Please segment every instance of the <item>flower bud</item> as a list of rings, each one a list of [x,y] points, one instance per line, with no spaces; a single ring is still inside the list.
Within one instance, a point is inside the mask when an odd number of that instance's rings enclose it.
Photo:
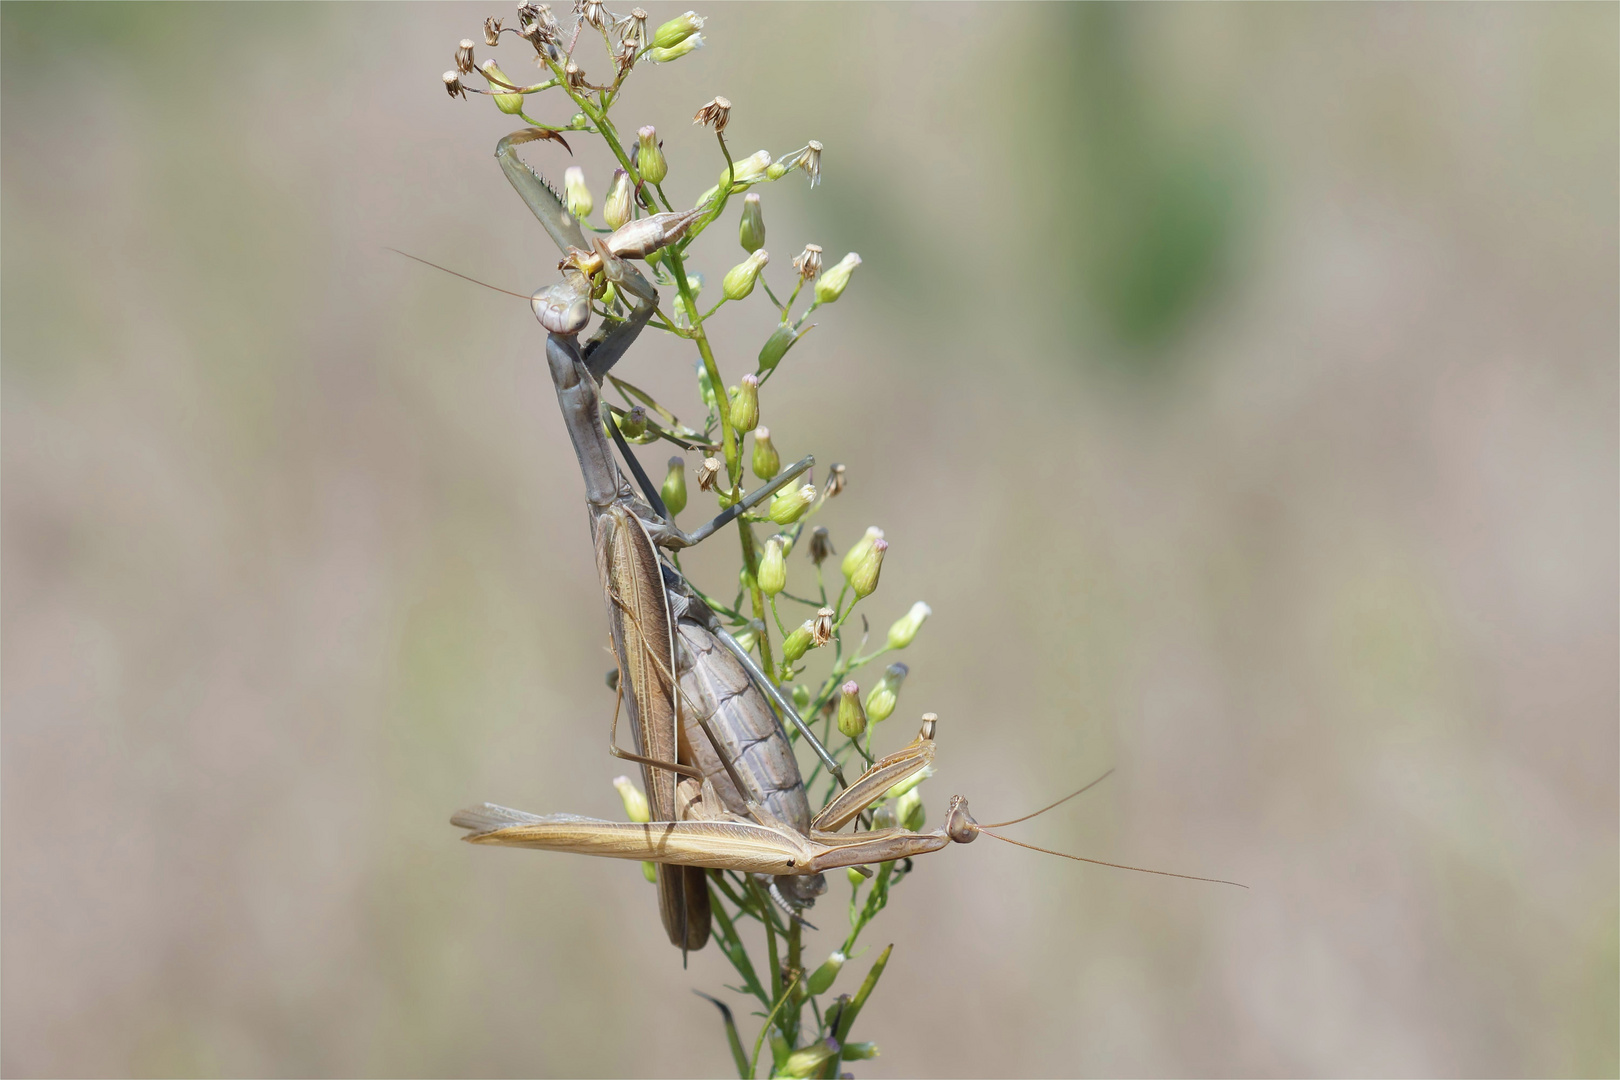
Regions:
[[[593,199],[585,181],[582,167],[572,166],[565,171],[565,202],[568,212],[581,221],[589,216],[594,206]]]
[[[883,558],[888,546],[887,541],[880,539],[875,541],[863,559],[859,562],[849,580],[851,586],[857,597],[863,598],[871,594],[877,588]]]
[[[503,72],[493,59],[484,62],[480,69],[484,74],[494,92],[493,99],[502,112],[509,114],[516,114],[522,111],[523,95],[518,93],[504,92],[508,86],[518,85]]]
[[[890,829],[898,827],[898,820],[892,803],[885,802],[872,810],[873,830]]]
[[[926,822],[926,813],[922,803],[920,791],[914,788],[896,800],[895,807],[896,818],[902,827],[913,832],[921,831]]]
[[[777,494],[771,501],[768,512],[769,519],[779,525],[789,525],[800,519],[815,501],[816,490],[813,484],[806,484],[797,488],[789,488]]]
[[[647,798],[638,786],[627,776],[620,776],[611,781],[622,799],[628,820],[635,823],[646,823],[651,820],[649,803]]]
[[[616,169],[604,200],[603,215],[604,220],[609,227],[616,230],[631,220],[631,192],[628,174],[622,169]]]
[[[877,1058],[880,1052],[876,1042],[864,1041],[847,1043],[843,1045],[842,1056],[843,1060],[867,1060]]]
[[[750,621],[747,625],[736,632],[733,636],[737,644],[745,653],[753,650],[764,627],[763,621],[755,619]]]
[[[836,301],[843,293],[848,284],[853,271],[861,264],[861,257],[854,252],[848,254],[836,265],[822,274],[816,284],[816,301],[821,304],[827,304]]]
[[[807,619],[802,625],[791,632],[783,639],[782,648],[784,662],[790,665],[798,662],[813,643],[813,622]]]
[[[899,799],[916,788],[922,783],[933,776],[935,771],[934,765],[930,764],[908,777],[890,787],[884,794],[885,798]]]
[[[764,246],[766,234],[759,195],[751,192],[745,196],[739,234],[741,246],[751,253]]]
[[[669,48],[655,47],[649,50],[646,55],[655,63],[667,63],[681,58],[704,45],[704,40],[701,34],[696,34]]]
[[[865,703],[866,712],[870,721],[875,724],[887,719],[893,713],[896,706],[898,693],[909,671],[908,667],[901,662],[889,666],[882,677],[869,693]]]
[[[808,686],[801,684],[795,684],[792,689],[791,696],[795,709],[802,715],[809,707],[812,701],[812,696]]]
[[[684,14],[662,24],[653,35],[652,44],[655,48],[670,48],[688,39],[704,26],[705,18],[687,10]]]
[[[715,456],[707,456],[702,461],[697,471],[697,478],[700,489],[704,491],[709,491],[714,489],[722,468],[720,461]]]
[[[810,541],[809,554],[814,564],[819,567],[833,552],[830,535],[826,527],[818,526],[813,530]]]
[[[885,537],[882,529],[874,526],[868,528],[862,538],[849,548],[845,554],[840,567],[846,579],[852,577],[856,567],[860,564],[876,541]]]
[[[887,645],[889,649],[904,649],[913,641],[922,624],[931,614],[931,607],[926,603],[918,600],[911,608],[907,614],[892,624],[888,632]]]
[[[729,177],[733,185],[731,192],[735,194],[754,184],[768,179],[766,173],[771,163],[771,156],[768,150],[760,150],[747,158],[734,161],[718,175],[717,185],[723,189]]]
[[[809,994],[815,996],[825,993],[835,980],[847,958],[841,951],[835,951],[809,977],[807,987]]]
[[[840,732],[846,736],[853,739],[865,732],[867,725],[867,717],[860,701],[860,686],[852,680],[844,683],[841,688],[837,714],[837,725]]]
[[[816,616],[811,625],[812,644],[817,647],[825,645],[831,638],[833,633],[835,612],[829,607],[822,607],[817,610]]]
[[[747,433],[757,427],[759,418],[758,378],[750,374],[743,377],[735,395],[730,404],[730,417],[732,425],[739,433]],[[790,522],[780,522],[785,525]]]
[[[866,876],[861,873],[854,867],[847,867],[846,874],[848,880],[852,886],[858,887],[866,880]]]
[[[760,425],[754,432],[754,443],[751,463],[753,472],[758,479],[766,481],[773,479],[780,472],[780,457],[771,440],[769,429]]]
[[[661,488],[661,495],[667,509],[672,517],[679,514],[686,507],[688,498],[683,457],[673,456],[668,461],[668,471]]]
[[[660,184],[667,175],[668,167],[657,138],[656,128],[652,126],[645,126],[638,129],[637,165],[642,179],[650,184]]]
[[[774,537],[766,541],[764,553],[759,562],[758,579],[761,590],[768,596],[773,597],[784,590],[786,582],[787,568],[781,542]]]
[[[790,1054],[780,1068],[779,1076],[793,1078],[807,1078],[818,1076],[829,1061],[833,1060],[839,1053],[839,1044],[830,1036],[819,1043],[797,1050]]]
[[[621,433],[627,440],[635,440],[640,438],[646,433],[648,421],[645,407],[635,406],[626,413],[615,418]]]
[[[814,324],[807,326],[800,330],[787,323],[782,323],[777,326],[761,349],[758,359],[758,373],[762,375],[775,369],[787,352]]]
[[[762,269],[769,261],[768,252],[761,248],[727,272],[723,279],[723,293],[727,299],[735,301],[744,299],[751,293]]]

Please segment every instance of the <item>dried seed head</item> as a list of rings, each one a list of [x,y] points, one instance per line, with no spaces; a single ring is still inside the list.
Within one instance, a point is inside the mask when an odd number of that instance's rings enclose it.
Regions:
[[[813,646],[820,647],[824,645],[831,639],[833,630],[834,610],[828,607],[823,607],[817,610],[815,619],[811,623],[811,638]]]
[[[648,43],[647,28],[648,13],[643,9],[637,6],[627,15],[617,21],[613,26],[620,36],[621,44],[629,43],[636,48],[644,47]]]
[[[773,597],[783,591],[786,583],[787,569],[783,546],[778,538],[772,537],[766,541],[764,552],[760,559],[757,579],[761,589],[766,596]]]
[[[498,43],[500,33],[502,29],[502,21],[489,16],[484,22],[484,35],[486,46],[495,47]]]
[[[564,72],[565,78],[569,87],[577,89],[583,86],[585,82],[585,77],[581,68],[571,60],[565,65]]]
[[[751,461],[752,469],[756,477],[763,481],[772,480],[780,471],[780,457],[771,440],[769,428],[760,425],[754,432],[754,443]]]
[[[574,11],[584,22],[594,28],[601,29],[607,25],[607,18],[602,0],[576,0]]]
[[[830,468],[830,476],[825,488],[826,498],[834,498],[843,491],[846,485],[846,467],[841,463],[835,463]]]
[[[636,163],[643,181],[653,184],[660,184],[668,172],[667,162],[663,156],[655,127],[646,125],[638,130],[638,145],[636,151]]]
[[[660,49],[671,49],[698,35],[697,31],[704,27],[705,19],[694,12],[688,11],[683,14],[662,24],[654,34],[652,41],[653,46]]]
[[[877,540],[885,538],[883,529],[873,526],[868,528],[863,536],[845,553],[841,565],[841,570],[846,578],[852,577],[856,567]]]
[[[728,122],[731,105],[730,101],[722,96],[717,96],[700,108],[694,116],[694,124],[706,126],[712,126],[717,134],[722,134]]]
[[[739,239],[742,247],[751,253],[759,250],[764,244],[766,235],[759,195],[751,192],[745,196],[740,225]]]
[[[604,200],[603,217],[608,226],[616,230],[631,220],[631,194],[628,174],[622,169],[616,169],[614,173]]]
[[[697,478],[700,489],[704,491],[709,491],[713,490],[722,468],[720,460],[713,456],[706,456],[698,468]]]
[[[453,98],[460,97],[466,99],[466,91],[456,71],[446,71],[443,76],[445,87],[449,96]]]
[[[810,177],[812,187],[818,186],[820,177],[820,156],[823,145],[813,140],[804,147],[778,159],[768,169],[768,179],[777,180],[795,168],[802,168]]]
[[[794,164],[806,173],[810,180],[810,185],[814,187],[819,185],[821,169],[820,160],[823,147],[821,143],[811,139]]]
[[[472,74],[476,69],[474,61],[474,42],[469,39],[462,39],[455,52],[454,58],[457,71],[461,74]]]
[[[582,168],[574,165],[566,169],[564,183],[566,209],[577,219],[582,220],[588,217],[594,208],[593,198],[586,184]]]
[[[832,303],[842,295],[855,269],[860,265],[862,260],[858,254],[852,252],[848,254],[837,264],[823,274],[816,284],[816,302],[822,304]]]
[[[922,625],[931,614],[931,607],[923,601],[917,601],[906,614],[890,626],[887,636],[887,648],[895,650],[903,649],[911,644]]]
[[[735,266],[724,276],[722,284],[724,294],[728,300],[739,301],[750,295],[763,268],[769,261],[768,253],[762,248],[749,255],[747,259]],[[756,378],[751,375],[744,378]]]
[[[802,281],[808,281],[821,272],[823,248],[815,244],[807,244],[802,253],[793,259],[793,265]]]
[[[809,547],[809,556],[818,567],[834,552],[830,539],[830,535],[827,528],[823,526],[818,526],[812,531]]]
[[[841,687],[837,715],[837,725],[840,732],[847,737],[853,739],[864,733],[867,727],[867,718],[860,700],[860,686],[852,680],[844,683]]]
[[[810,619],[783,638],[782,647],[784,663],[790,665],[797,663],[814,642],[814,623]]]
[[[800,487],[784,490],[772,499],[768,513],[769,518],[778,525],[789,525],[800,519],[815,502],[816,490],[813,484],[806,484]]]
[[[871,546],[857,565],[849,580],[850,585],[858,597],[863,598],[871,594],[877,587],[880,575],[881,567],[888,545],[886,540],[878,539]]]
[[[687,506],[687,489],[685,475],[685,463],[683,457],[673,456],[668,461],[668,472],[661,488],[661,495],[667,509],[671,516],[677,515]]]

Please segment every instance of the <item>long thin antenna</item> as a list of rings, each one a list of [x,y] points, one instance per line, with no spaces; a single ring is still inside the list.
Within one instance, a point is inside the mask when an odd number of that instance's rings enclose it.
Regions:
[[[532,301],[532,295],[515,292],[498,287],[440,265],[436,263],[393,247],[387,247],[388,250],[433,268],[495,291],[527,301]]]
[[[1107,867],[1211,883],[1227,884],[1247,890],[1248,886],[1236,882],[1138,867],[1108,862],[1074,855],[1040,847],[1007,838],[991,831],[983,826],[977,826],[978,831],[1013,845],[1073,860]]]
[[[989,824],[980,828],[999,828],[1029,820],[1054,808],[1085,792],[1110,776],[1115,771],[1112,767],[1098,777],[1074,792],[1041,809],[1027,815],[1007,821]]]

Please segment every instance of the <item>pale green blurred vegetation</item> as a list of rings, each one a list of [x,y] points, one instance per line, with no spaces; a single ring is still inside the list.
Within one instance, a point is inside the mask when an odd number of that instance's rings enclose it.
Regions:
[[[827,145],[821,188],[789,180],[762,189],[775,275],[806,240],[864,256],[855,284],[770,383],[762,408],[784,456],[846,462],[851,483],[826,520],[841,543],[878,522],[892,543],[873,617],[932,603],[886,750],[929,708],[943,717],[930,810],[960,791],[986,821],[1027,811],[1114,765],[1109,783],[1018,835],[1066,851],[1249,882],[1249,893],[1066,863],[984,841],[921,861],[868,939],[898,946],[861,1029],[884,1049],[860,1074],[1615,1075],[1617,1062],[1617,197],[1617,15],[1613,5],[715,6],[704,51],[637,80],[619,125],[659,124],[682,199],[710,185],[719,162],[688,119],[715,92],[733,99],[732,147]],[[728,1066],[713,1008],[687,992],[729,979],[712,948],[682,971],[636,865],[458,845],[447,815],[472,800],[614,816],[603,620],[574,470],[526,306],[389,255],[393,245],[515,289],[549,281],[556,257],[490,159],[509,123],[484,102],[447,101],[438,75],[494,6],[6,5],[0,11],[3,208],[3,1071],[9,1075],[713,1075]],[[651,341],[626,360],[626,377],[695,412],[687,350]],[[761,296],[718,337],[722,371],[739,373],[771,322]],[[717,228],[696,257],[713,282],[736,257],[729,228]],[[839,937],[843,884],[834,884],[815,947]],[[693,557],[699,576],[735,573],[730,549]],[[606,159],[580,151],[599,189]]]

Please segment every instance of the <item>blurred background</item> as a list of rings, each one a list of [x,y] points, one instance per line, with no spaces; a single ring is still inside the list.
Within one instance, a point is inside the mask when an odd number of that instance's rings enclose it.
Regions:
[[[987,821],[1027,812],[1113,766],[1111,780],[1015,835],[1093,857],[1247,882],[1248,891],[1078,865],[987,841],[923,859],[864,940],[897,949],[856,1034],[883,1047],[861,1075],[1614,1075],[1617,1062],[1617,488],[1617,12],[1615,6],[783,6],[713,6],[702,52],[636,76],[615,117],[665,133],[673,199],[695,199],[723,165],[689,116],[716,92],[735,102],[728,136],[738,152],[824,142],[824,184],[812,192],[799,174],[761,189],[776,282],[807,240],[865,264],[767,389],[761,409],[784,456],[846,462],[850,485],[823,517],[840,548],[877,523],[893,545],[870,610],[879,628],[922,598],[935,613],[905,657],[913,672],[879,749],[908,741],[922,710],[941,714],[939,776],[924,788],[933,821],[957,792]],[[731,1067],[710,993],[734,978],[712,946],[682,970],[636,865],[460,845],[447,815],[476,800],[616,817],[604,622],[574,470],[527,305],[391,255],[394,246],[522,292],[553,279],[556,254],[490,159],[511,119],[441,89],[455,43],[502,6],[7,5],[3,28],[3,1058],[6,1075],[714,1075]],[[647,336],[623,374],[695,415],[690,350]],[[722,372],[746,371],[773,317],[761,293],[716,323]],[[835,880],[810,948],[816,961],[843,933],[844,882]],[[741,254],[726,223],[697,248],[711,285]],[[689,562],[711,584],[735,574],[734,544]],[[574,145],[599,194],[608,160],[584,135]],[[528,158],[560,176],[560,152],[538,146]],[[517,42],[493,54],[526,71]]]

